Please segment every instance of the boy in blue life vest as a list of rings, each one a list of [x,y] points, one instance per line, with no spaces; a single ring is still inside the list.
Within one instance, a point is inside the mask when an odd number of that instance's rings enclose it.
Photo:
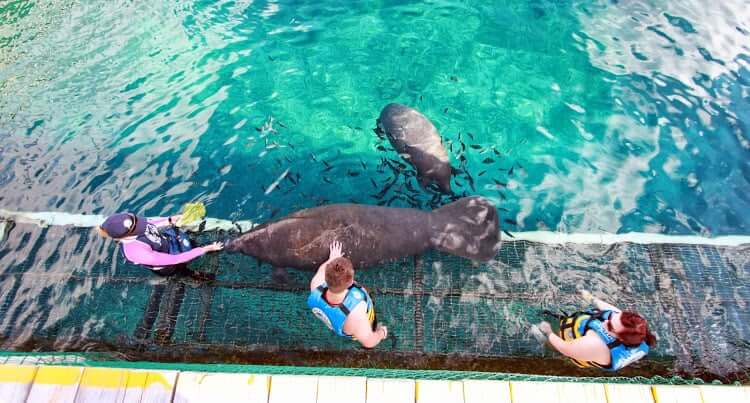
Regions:
[[[562,315],[558,317],[560,324],[559,335],[554,333],[550,324],[546,321],[532,327],[532,332],[544,334],[543,339],[559,352],[570,358],[573,363],[580,367],[593,367],[608,371],[616,371],[637,361],[646,356],[656,340],[649,330],[646,320],[637,313],[623,311],[593,296],[587,290],[582,290],[581,295],[586,302],[594,305],[596,309],[578,312],[571,315]]]
[[[330,246],[329,259],[321,265],[310,283],[311,292],[307,302],[314,315],[339,336],[347,337],[357,341],[365,348],[372,348],[376,346],[387,337],[387,328],[377,324],[373,302],[365,289],[354,282],[354,269],[351,261],[343,256],[341,243],[333,242]]]

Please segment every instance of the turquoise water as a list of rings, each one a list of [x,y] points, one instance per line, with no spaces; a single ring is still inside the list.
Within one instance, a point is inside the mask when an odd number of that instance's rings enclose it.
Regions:
[[[171,213],[190,200],[204,200],[211,216],[263,220],[316,204],[342,202],[428,207],[433,195],[405,185],[403,178],[381,199],[373,198],[394,175],[378,167],[382,157],[399,159],[391,147],[371,132],[382,106],[394,101],[414,106],[431,119],[441,132],[455,167],[464,157],[474,184],[459,174],[455,191],[486,196],[503,208],[509,231],[547,229],[571,232],[651,232],[712,235],[749,233],[750,176],[748,6],[743,1],[727,1],[706,12],[703,1],[505,1],[490,5],[478,1],[380,2],[211,1],[207,2],[139,2],[5,1],[0,7],[0,208],[98,213],[129,209],[152,215]],[[290,173],[272,193],[264,192],[288,167]],[[460,154],[459,132],[467,150]]]
[[[449,199],[420,189],[413,177],[397,176],[381,160],[400,160],[390,145],[372,133],[379,111],[391,101],[411,105],[430,118],[441,132],[453,164],[467,172],[454,177],[455,192],[485,196],[497,204],[509,232],[547,229],[569,232],[648,232],[707,235],[748,234],[750,163],[750,9],[744,1],[730,0],[707,6],[702,1],[517,1],[345,2],[237,1],[177,2],[0,1],[0,209],[108,214],[125,208],[149,215],[172,214],[188,201],[202,200],[213,217],[262,221],[318,204],[349,202],[430,208]],[[650,318],[661,341],[653,355],[669,359],[669,370],[682,373],[747,374],[747,250],[626,245],[551,248],[508,242],[497,260],[477,268],[450,256],[429,254],[422,275],[407,262],[395,262],[357,276],[374,294],[382,320],[391,326],[392,342],[378,352],[460,353],[470,357],[532,357],[534,365],[495,367],[491,370],[563,372],[572,370],[526,334],[540,307],[576,309],[576,288],[586,287]],[[270,267],[259,267],[243,256],[213,255],[198,260],[199,269],[219,273],[217,283],[199,284],[159,279],[123,261],[113,243],[83,230],[18,225],[0,245],[0,348],[9,349],[138,351],[141,358],[198,360],[213,348],[225,362],[259,350],[281,357],[278,351],[346,351],[333,356],[339,366],[354,347],[313,324],[304,302],[309,273],[291,272],[289,284],[272,284]],[[384,364],[398,367],[408,360],[396,357]]]

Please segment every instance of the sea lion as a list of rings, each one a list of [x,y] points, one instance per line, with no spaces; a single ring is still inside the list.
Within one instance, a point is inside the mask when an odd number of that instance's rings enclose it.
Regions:
[[[419,255],[431,248],[477,261],[487,261],[494,257],[500,241],[498,214],[494,206],[481,197],[465,197],[431,212],[407,208],[396,208],[354,204],[333,204],[298,211],[276,221],[264,224],[229,241],[225,249],[231,252],[240,252],[281,268],[287,267],[308,270],[314,270],[328,258],[330,244],[336,239],[343,244],[345,254],[357,268],[369,267],[396,258]]]
[[[377,129],[380,133],[384,133],[398,153],[416,169],[420,184],[424,189],[431,183],[435,182],[443,193],[451,193],[450,180],[452,170],[446,149],[443,145],[439,134],[436,128],[426,117],[416,110],[404,105],[392,103],[385,106],[377,120]]]

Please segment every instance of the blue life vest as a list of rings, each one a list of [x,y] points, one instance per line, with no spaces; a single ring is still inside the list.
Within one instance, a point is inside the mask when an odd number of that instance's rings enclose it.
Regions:
[[[615,337],[606,331],[603,324],[612,315],[613,311],[609,310],[603,311],[592,310],[592,311],[577,312],[571,315],[566,316],[560,319],[560,329],[559,334],[562,339],[567,341],[579,338],[584,336],[588,330],[593,330],[607,345],[610,351],[611,361],[609,365],[603,365],[592,361],[570,360],[580,367],[595,367],[609,371],[616,371],[646,356],[649,351],[648,343],[642,342],[637,346],[630,347],[625,345]]]
[[[355,283],[348,290],[343,302],[338,305],[331,305],[325,300],[324,296],[328,289],[326,282],[310,292],[307,302],[308,306],[316,317],[326,324],[326,326],[340,336],[354,338],[350,335],[346,334],[343,329],[346,318],[357,306],[361,302],[366,302],[366,311],[373,330],[375,330],[377,321],[375,315],[374,305],[369,295],[365,289]]]
[[[189,238],[187,234],[173,226],[159,228],[152,224],[148,224],[143,234],[139,235],[135,240],[148,244],[152,250],[163,253],[167,253],[173,255],[183,253],[191,250],[192,246]]]

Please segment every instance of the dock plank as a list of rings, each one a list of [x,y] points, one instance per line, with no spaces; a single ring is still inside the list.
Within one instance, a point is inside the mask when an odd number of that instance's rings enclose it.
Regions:
[[[317,399],[318,376],[313,376],[272,375],[271,379],[269,397],[268,403],[286,403],[290,402],[299,403],[316,403]]]
[[[703,403],[750,403],[750,387],[742,386],[736,386],[702,385],[698,387],[701,393]]]
[[[128,371],[123,369],[107,368],[99,368],[89,367],[84,369],[83,373],[75,399],[75,403],[105,403],[110,402],[114,403],[123,401],[127,384]]]
[[[429,403],[433,402],[450,403],[464,403],[463,392],[463,383],[460,381],[436,380],[416,380],[415,392],[416,403]]]
[[[83,367],[45,366],[41,366],[37,371],[27,399],[27,403],[46,403],[52,401],[58,403],[73,403],[79,386],[83,371]]]
[[[511,403],[511,399],[510,386],[509,382],[501,381],[479,380],[463,380],[464,398],[465,403]]]
[[[264,403],[268,402],[270,375],[211,373],[189,372],[182,372],[179,376],[173,401],[177,403],[193,403],[214,401],[224,403],[240,402],[255,403]]]
[[[178,376],[178,371],[146,371],[146,376],[144,385],[141,390],[141,394],[140,403],[166,403],[171,402]]]
[[[608,403],[603,384],[587,383],[547,382],[511,382],[511,393],[513,403],[534,403],[538,402],[559,403]]]
[[[367,385],[365,377],[329,376],[320,376],[318,380],[317,399],[317,403],[366,403],[366,393]]]
[[[697,386],[679,385],[681,386],[661,385],[654,385],[652,387],[655,403],[702,403],[702,398],[700,390]]]
[[[606,395],[609,403],[654,403],[654,400],[651,387],[647,385],[639,384],[606,384],[605,387]]]
[[[21,365],[0,365],[0,402],[5,403],[21,403],[25,402],[32,386],[33,380],[37,370],[37,366]]]
[[[414,380],[400,379],[386,379],[368,378],[366,386],[366,403],[415,403],[415,396],[416,384]]]

